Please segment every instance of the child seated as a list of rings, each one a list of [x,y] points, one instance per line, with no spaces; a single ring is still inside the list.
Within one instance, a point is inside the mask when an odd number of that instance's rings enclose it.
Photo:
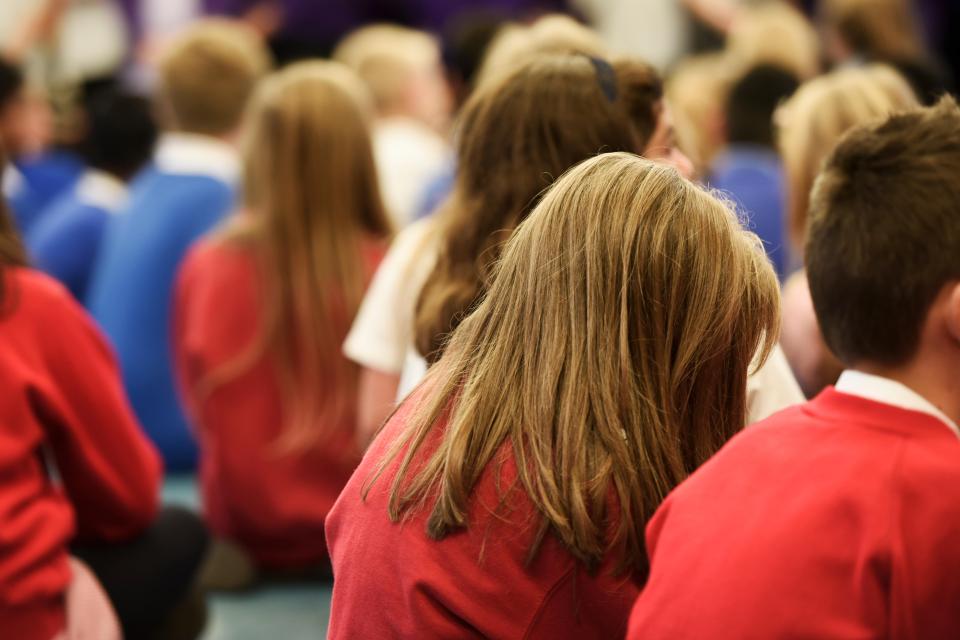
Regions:
[[[102,237],[109,221],[126,204],[127,184],[150,158],[156,136],[156,130],[148,102],[140,97],[109,89],[95,97],[85,110],[87,121],[83,149],[88,168],[76,185],[47,209],[26,236],[26,243],[34,266],[62,282],[79,301],[84,301],[89,279],[97,257]]]
[[[0,382],[4,390],[0,411],[0,590],[0,634],[5,638],[49,640],[55,637],[115,638],[115,610],[127,638],[140,638],[164,628],[175,611],[180,619],[179,638],[193,638],[203,629],[203,603],[187,596],[206,547],[206,533],[196,516],[179,509],[158,509],[161,464],[154,448],[143,435],[129,407],[109,347],[85,312],[58,283],[25,267],[25,255],[4,205],[0,200]],[[96,580],[103,584],[109,603]]]
[[[124,207],[108,226],[87,292],[87,305],[117,350],[127,391],[140,421],[163,455],[169,470],[193,469],[197,452],[175,389],[170,332],[171,306],[176,271],[190,244],[218,223],[232,209],[240,162],[233,145],[246,103],[260,77],[268,70],[268,53],[259,38],[242,25],[221,19],[197,22],[171,45],[161,62],[157,102],[162,124],[167,130],[159,142],[152,166],[137,180]]]
[[[363,83],[339,63],[298,63],[265,80],[249,111],[244,157],[243,206],[220,231],[200,241],[185,260],[176,289],[173,342],[181,383],[199,438],[204,512],[214,534],[239,545],[261,570],[318,569],[330,575],[323,525],[327,514],[360,458],[355,435],[358,368],[339,351],[367,284],[387,247],[388,223],[378,191],[369,131],[372,106]],[[210,572],[211,586],[241,587],[242,561]]]
[[[609,153],[584,162],[561,177],[505,244],[498,269],[481,304],[460,323],[424,382],[387,422],[335,504],[325,527],[335,575],[329,638],[619,638],[624,634],[629,608],[648,569],[642,543],[642,526],[666,492],[713,453],[745,424],[747,375],[755,353],[767,354],[774,347],[779,306],[777,280],[755,236],[743,230],[732,211],[671,168],[625,153]]]
[[[652,574],[632,613],[628,638],[960,638],[960,547],[953,543],[960,537],[960,233],[957,221],[960,197],[960,108],[947,97],[934,108],[918,109],[852,131],[839,144],[821,171],[811,198],[809,235],[806,246],[807,276],[817,317],[826,342],[847,368],[836,383],[807,404],[784,411],[744,431],[668,496],[646,529]]]

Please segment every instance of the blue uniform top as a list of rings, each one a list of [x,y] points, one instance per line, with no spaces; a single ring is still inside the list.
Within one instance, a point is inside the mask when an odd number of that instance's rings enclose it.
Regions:
[[[94,171],[90,171],[80,179],[75,187],[55,201],[40,217],[25,238],[26,244],[34,266],[61,281],[79,302],[85,299],[88,282],[95,263],[103,234],[110,219],[124,203],[126,198],[126,189],[122,182],[105,174]]]
[[[68,192],[76,183],[85,170],[84,163],[75,155],[65,150],[51,149],[35,157],[17,160],[15,164],[23,180],[23,186],[10,196],[11,207],[17,226],[22,235],[28,233],[41,217],[58,198]]]
[[[220,221],[232,209],[235,190],[231,180],[222,178],[229,172],[211,163],[232,161],[234,174],[236,161],[227,149],[214,149],[215,141],[174,139],[169,135],[160,145],[155,163],[133,182],[127,205],[110,221],[87,294],[87,307],[112,341],[120,362],[126,388],[135,411],[147,433],[160,449],[169,470],[187,470],[195,467],[197,450],[181,405],[175,383],[170,330],[174,284],[180,263],[190,245]]]
[[[763,242],[764,247],[781,281],[790,269],[790,255],[785,243],[785,191],[783,170],[779,158],[773,150],[755,146],[733,145],[719,155],[714,164],[714,170],[709,182],[710,186],[728,193],[747,216],[750,230],[757,234]]]

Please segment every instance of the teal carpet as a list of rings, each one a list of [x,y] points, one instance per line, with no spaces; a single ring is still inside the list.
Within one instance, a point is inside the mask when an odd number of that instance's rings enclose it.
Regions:
[[[325,637],[330,606],[331,589],[327,586],[305,585],[267,586],[244,594],[215,595],[210,598],[210,619],[202,640],[313,640]],[[192,476],[173,476],[166,479],[163,490],[164,502],[184,505],[197,509],[198,503],[195,480]]]

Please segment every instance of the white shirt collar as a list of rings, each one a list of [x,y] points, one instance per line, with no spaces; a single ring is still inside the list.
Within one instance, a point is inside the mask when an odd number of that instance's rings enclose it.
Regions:
[[[913,411],[922,412],[937,418],[952,430],[960,438],[960,427],[944,413],[931,402],[905,385],[894,380],[875,375],[853,370],[845,370],[840,377],[835,385],[837,391]]]
[[[231,185],[237,183],[240,173],[240,159],[235,149],[226,143],[213,137],[194,134],[176,133],[166,133],[161,139],[155,154],[155,163],[158,170],[165,173],[180,175],[198,175],[210,177]]]
[[[82,203],[98,207],[112,213],[119,209],[125,201],[127,196],[127,187],[120,179],[106,172],[95,169],[89,169],[81,176],[75,188],[75,196]]]

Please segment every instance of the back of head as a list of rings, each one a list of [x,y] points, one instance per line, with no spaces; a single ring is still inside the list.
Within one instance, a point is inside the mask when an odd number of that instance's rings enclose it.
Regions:
[[[802,13],[782,0],[775,0],[744,9],[733,24],[727,39],[726,49],[742,69],[762,64],[779,65],[803,81],[813,77],[820,71],[820,46],[816,31],[813,26]]]
[[[263,42],[255,32],[241,23],[225,19],[206,19],[192,25],[171,43],[161,58],[159,65],[159,96],[162,112],[170,121],[165,123],[170,128],[190,133],[220,136],[231,133],[238,126],[247,102],[260,78],[269,70],[270,56]]]
[[[391,506],[395,517],[417,504],[418,490],[440,493],[428,522],[428,533],[439,538],[461,526],[473,484],[502,443],[510,442],[522,486],[549,528],[579,560],[593,567],[612,549],[622,568],[644,572],[643,526],[665,494],[744,426],[745,388],[750,361],[759,350],[763,356],[775,341],[779,317],[777,280],[754,236],[744,231],[729,208],[670,168],[624,153],[611,153],[588,160],[561,177],[506,244],[496,276],[482,303],[456,330],[445,354],[428,375],[425,398],[397,450],[422,438],[448,410],[449,423],[415,483],[395,481]],[[614,494],[619,508],[614,516],[606,508]]]
[[[723,143],[722,126],[722,108],[726,95],[740,68],[728,55],[716,53],[688,57],[681,61],[671,72],[666,82],[666,96],[671,108],[679,144],[701,173],[706,173]]]
[[[142,97],[110,87],[100,91],[86,103],[86,130],[82,146],[83,154],[91,167],[105,171],[125,180],[133,176],[150,158],[157,135],[157,130],[149,101]]]
[[[552,54],[577,53],[601,58],[607,54],[606,49],[597,33],[566,15],[551,14],[542,17],[529,26],[509,25],[500,30],[495,39],[491,42],[478,75],[477,85],[494,84],[515,69],[537,56]]]
[[[273,354],[288,408],[289,426],[284,435],[284,446],[296,447],[316,441],[318,424],[334,425],[352,410],[351,394],[325,394],[331,379],[349,387],[356,373],[339,354],[339,347],[363,295],[366,267],[361,257],[364,237],[385,239],[390,231],[378,188],[369,131],[372,109],[371,98],[360,80],[349,69],[333,62],[305,62],[292,65],[265,79],[252,101],[245,128],[244,153],[244,198],[249,211],[243,222],[249,226],[234,229],[234,241],[251,242],[260,261],[266,299],[259,347]],[[241,367],[225,369],[231,374]]]
[[[533,58],[499,82],[479,88],[463,110],[459,129],[458,172],[455,189],[442,214],[443,241],[438,265],[423,289],[418,307],[416,325],[416,344],[421,353],[433,359],[438,355],[445,335],[482,294],[501,243],[537,203],[541,192],[570,167],[597,154],[610,151],[642,151],[656,126],[661,107],[661,82],[653,67],[629,59],[612,63],[579,55],[554,55]]]
[[[773,115],[779,105],[793,94],[800,85],[794,75],[780,67],[773,65],[760,65],[749,70],[731,87],[726,104],[726,118],[727,142],[731,144],[747,144],[774,147]]]
[[[788,209],[790,236],[798,251],[802,246],[805,230],[810,189],[823,160],[832,150],[841,136],[855,126],[916,106],[916,98],[906,81],[890,68],[878,65],[857,68],[845,68],[817,78],[804,84],[777,114],[778,142],[783,157],[788,183]]]
[[[909,111],[852,131],[837,146],[817,180],[811,200],[810,225],[806,251],[808,281],[819,324],[827,344],[848,367],[865,364],[901,366],[915,354],[929,307],[946,283],[960,279],[960,181],[960,110],[952,98],[944,98],[934,107]]]
[[[381,114],[406,111],[410,84],[418,75],[440,73],[441,53],[439,42],[430,34],[401,26],[388,24],[378,24],[361,28],[346,36],[338,45],[333,55],[334,59],[352,69],[368,86],[373,96],[377,109]]]
[[[820,9],[829,37],[839,38],[840,43],[834,43],[834,48],[840,46],[844,51],[832,51],[834,59],[843,55],[860,57],[868,60],[891,63],[920,58],[925,54],[912,4],[909,0],[827,0]]]

